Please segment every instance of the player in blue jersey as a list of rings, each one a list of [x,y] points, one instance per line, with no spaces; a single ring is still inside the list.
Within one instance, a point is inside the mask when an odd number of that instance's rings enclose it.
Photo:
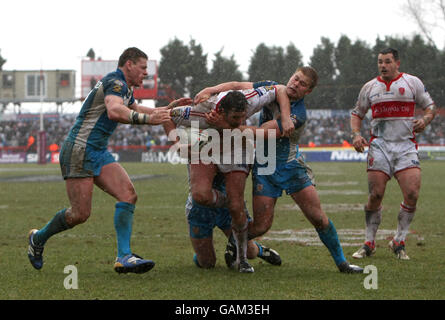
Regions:
[[[91,214],[93,187],[97,186],[117,200],[114,215],[114,223],[117,236],[117,255],[114,270],[119,273],[142,273],[148,271],[156,264],[152,261],[144,259],[132,252],[130,248],[130,240],[132,231],[133,217],[137,196],[133,185],[128,175],[124,169],[107,150],[108,140],[118,123],[143,124],[160,124],[170,120],[168,108],[149,108],[137,104],[133,96],[133,86],[140,86],[147,73],[147,55],[137,48],[132,47],[125,50],[119,58],[117,70],[108,74],[96,84],[85,100],[75,122],[61,148],[60,157],[60,163],[62,174],[65,181],[70,207],[60,210],[41,230],[33,229],[29,232],[28,241],[28,257],[34,269],[41,269],[43,265],[43,251],[46,241],[55,234],[71,228],[86,221]]]
[[[195,253],[193,259],[196,265],[201,268],[213,268],[216,263],[216,255],[213,240],[213,230],[217,227],[229,238],[232,233],[232,220],[229,209],[226,207],[218,208],[203,206],[194,201],[190,192],[185,206],[190,238]],[[247,259],[253,259],[258,256],[265,261],[273,265],[281,265],[281,259],[278,253],[273,249],[266,247],[255,241],[249,240],[247,247]],[[214,178],[212,187],[218,190],[222,193],[225,193],[225,179],[223,173],[218,172]],[[248,215],[247,208],[245,208],[246,215],[250,221],[250,218]],[[188,166],[188,171],[190,176],[190,166]]]
[[[272,225],[275,205],[277,200],[281,196],[283,191],[290,195],[316,230],[323,244],[327,247],[339,270],[345,273],[362,273],[363,269],[357,266],[349,264],[345,258],[334,225],[322,209],[316,189],[312,172],[299,151],[298,140],[304,128],[307,117],[304,102],[304,97],[311,92],[316,85],[318,80],[317,72],[312,67],[301,67],[291,76],[286,86],[286,91],[291,102],[291,118],[294,124],[295,130],[289,137],[282,135],[283,129],[278,108],[264,107],[260,117],[260,129],[276,130],[277,134],[276,151],[276,169],[274,173],[269,175],[258,175],[258,170],[267,164],[259,164],[256,160],[252,171],[253,187],[253,219],[248,228],[249,240],[257,237],[267,232]],[[263,81],[261,82],[232,82],[204,89],[195,98],[195,103],[201,102],[211,95],[221,91],[232,90],[238,90],[267,85],[277,84],[273,81]],[[226,252],[227,260],[237,251],[232,239],[228,244]],[[246,127],[241,129],[255,130],[258,128]],[[265,154],[269,150],[265,144]]]

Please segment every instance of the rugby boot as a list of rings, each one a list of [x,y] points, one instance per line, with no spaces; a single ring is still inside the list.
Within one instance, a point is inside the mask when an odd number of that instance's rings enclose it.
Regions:
[[[410,260],[409,256],[406,254],[405,243],[404,241],[396,242],[394,239],[389,242],[389,247],[394,254],[395,254],[398,259],[403,260]]]
[[[350,264],[346,261],[341,263],[337,266],[340,272],[345,273],[363,273],[364,271],[364,269],[358,266]]]
[[[146,260],[139,256],[135,254],[130,254],[121,258],[117,258],[114,266],[114,270],[118,273],[138,273],[136,274],[144,273],[152,269],[156,264],[151,260]]]
[[[368,241],[364,243],[364,244],[361,248],[352,255],[352,257],[356,259],[360,259],[374,255],[376,251],[375,244],[376,243]]]
[[[30,261],[30,262],[35,269],[40,270],[43,266],[43,254],[44,246],[35,244],[33,240],[34,234],[39,230],[35,229],[31,229],[28,235],[28,257]]]

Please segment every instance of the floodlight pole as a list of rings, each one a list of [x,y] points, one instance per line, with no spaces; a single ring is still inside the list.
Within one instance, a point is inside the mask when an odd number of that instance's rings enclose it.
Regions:
[[[44,131],[43,110],[43,88],[44,82],[43,71],[41,68],[40,73],[40,77],[39,79],[40,85],[40,129],[38,135],[37,145],[38,159],[38,163],[41,164],[46,164],[46,132]]]

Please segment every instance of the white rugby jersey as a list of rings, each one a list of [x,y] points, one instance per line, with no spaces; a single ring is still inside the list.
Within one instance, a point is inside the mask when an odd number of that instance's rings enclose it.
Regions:
[[[363,119],[370,108],[372,110],[371,129],[371,136],[382,138],[387,141],[402,141],[414,138],[413,123],[416,105],[425,110],[426,108],[434,103],[421,80],[415,76],[404,73],[400,73],[400,75],[390,82],[385,82],[380,76],[366,83],[361,90],[356,105],[351,114]]]
[[[199,121],[199,125],[200,129],[205,129],[211,127],[206,121],[204,114],[213,110],[217,110],[223,98],[230,91],[226,91],[215,95],[213,95],[206,101],[194,106],[177,107],[172,109],[170,113],[172,120],[178,127],[181,126],[189,127],[191,125],[191,121]],[[238,90],[246,96],[248,104],[247,107],[247,113],[246,118],[248,118],[259,111],[265,106],[270,104],[275,101],[276,97],[277,91],[275,86],[265,86],[254,89]]]

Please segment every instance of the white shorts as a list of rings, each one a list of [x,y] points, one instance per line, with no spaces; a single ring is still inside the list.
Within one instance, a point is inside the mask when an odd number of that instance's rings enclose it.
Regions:
[[[411,168],[420,168],[420,164],[416,144],[410,140],[399,142],[388,142],[378,137],[371,141],[368,153],[367,164],[367,171],[380,171],[386,174],[390,178],[396,173]]]
[[[248,175],[250,171],[251,167],[251,165],[247,164],[216,164],[220,172],[224,173],[237,172],[243,172],[247,174]]]

